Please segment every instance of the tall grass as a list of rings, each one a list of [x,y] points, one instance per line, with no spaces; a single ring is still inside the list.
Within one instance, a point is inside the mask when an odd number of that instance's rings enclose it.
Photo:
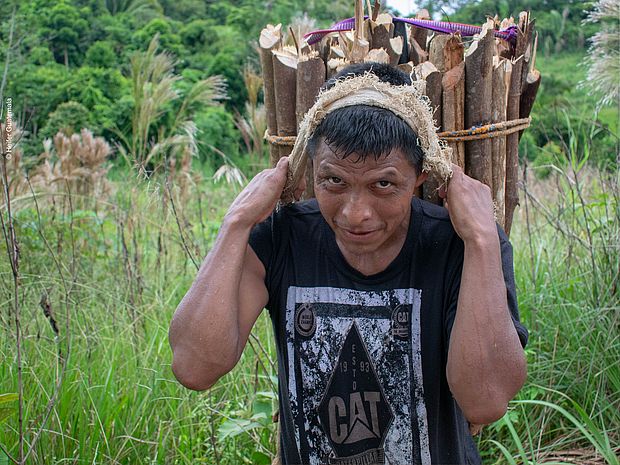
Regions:
[[[17,305],[21,315],[21,364],[23,372],[23,439],[25,451],[39,435],[27,463],[268,464],[275,451],[276,427],[271,418],[276,410],[275,352],[268,318],[261,316],[239,365],[207,393],[193,393],[179,386],[171,372],[167,332],[172,313],[195,276],[196,268],[214,240],[221,218],[239,187],[201,178],[182,189],[174,176],[155,176],[148,181],[129,175],[114,182],[115,190],[107,196],[81,196],[71,190],[36,190],[13,200],[10,209],[20,253]],[[580,137],[566,142],[569,163],[542,182],[528,168],[512,238],[521,314],[531,333],[528,349],[529,379],[503,419],[483,430],[478,443],[482,454],[488,464],[618,463],[620,432],[620,252],[620,209],[617,173],[600,172],[588,167]],[[7,257],[7,241],[0,244],[0,332],[0,396],[0,431],[0,443],[13,458],[19,456],[19,413],[17,408],[16,309],[11,267]],[[6,201],[0,208],[5,225],[9,220]]]

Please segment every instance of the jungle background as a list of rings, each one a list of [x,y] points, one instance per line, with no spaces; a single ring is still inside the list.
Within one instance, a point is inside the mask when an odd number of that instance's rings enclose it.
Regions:
[[[3,141],[0,270],[0,463],[211,464],[269,464],[275,452],[277,411],[275,350],[268,318],[260,317],[239,365],[208,392],[190,392],[177,383],[170,370],[171,354],[167,340],[168,323],[215,237],[228,204],[255,173],[268,166],[260,72],[255,48],[260,30],[268,23],[292,25],[294,31],[307,31],[353,15],[352,1],[70,0],[6,0],[0,3],[0,109]],[[436,18],[480,25],[488,14],[503,17],[531,9],[540,36],[537,63],[543,79],[532,115],[533,124],[521,137],[521,199],[511,236],[521,316],[532,335],[526,348],[530,377],[502,420],[484,428],[477,440],[485,464],[618,464],[620,436],[620,263],[619,150],[620,1],[591,2],[550,0],[440,1],[419,3]]]

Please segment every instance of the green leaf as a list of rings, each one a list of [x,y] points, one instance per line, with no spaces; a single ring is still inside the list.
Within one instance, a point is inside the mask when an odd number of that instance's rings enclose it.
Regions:
[[[250,431],[257,428],[261,428],[264,426],[262,424],[254,420],[242,419],[231,419],[224,420],[218,431],[219,440],[222,441],[228,438],[231,438]],[[260,417],[256,414],[255,417]]]
[[[1,450],[0,451],[0,465],[9,465],[9,459],[7,455]]]
[[[257,451],[256,451],[252,454],[251,459],[252,457],[252,463],[255,465],[269,465],[271,462],[271,458],[267,455],[264,453]]]
[[[17,401],[19,397],[17,393],[6,393],[4,394],[0,394],[0,404],[8,403]]]
[[[4,394],[0,394],[0,423],[3,423],[17,408],[13,405],[5,405],[18,401],[18,394],[14,393],[6,393]]]

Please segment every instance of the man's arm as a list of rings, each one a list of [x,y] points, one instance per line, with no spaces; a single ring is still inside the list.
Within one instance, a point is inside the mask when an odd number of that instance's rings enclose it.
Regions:
[[[226,214],[214,245],[204,261],[193,284],[179,305],[170,324],[169,339],[173,352],[172,370],[179,381],[186,387],[196,390],[206,390],[236,365],[242,353],[252,327],[268,300],[268,293],[264,283],[265,268],[248,244],[249,236],[253,226],[264,220],[273,210],[282,191],[287,176],[288,158],[282,158],[275,169],[269,169],[259,173],[237,197]]]
[[[503,276],[500,243],[493,215],[493,206],[489,187],[465,175],[458,166],[453,165],[454,172],[448,187],[446,203],[454,228],[464,242],[464,262],[456,314],[450,338],[447,366],[447,377],[450,388],[465,417],[473,424],[487,424],[501,418],[507,410],[508,403],[523,385],[527,374],[524,352],[507,306],[506,287]]]

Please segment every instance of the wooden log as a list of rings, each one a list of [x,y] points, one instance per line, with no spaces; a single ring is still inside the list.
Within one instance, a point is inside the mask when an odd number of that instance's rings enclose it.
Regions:
[[[406,73],[406,74],[411,76],[413,81],[415,76],[413,76],[412,77],[412,73],[414,75],[414,66],[413,62],[409,61],[409,62],[401,64],[398,65],[398,68],[402,71]]]
[[[370,30],[371,36],[369,41],[371,49],[378,49],[382,48],[386,50],[389,46],[389,40],[392,38],[394,25],[391,16],[386,14],[380,14],[376,22],[370,24]]]
[[[522,86],[522,92],[519,107],[519,118],[528,118],[532,109],[541,80],[541,74],[535,67],[537,43],[538,41],[538,37],[537,33],[534,40],[533,55],[530,64],[530,69],[527,74],[524,82]],[[519,138],[520,138],[524,131],[519,131]]]
[[[437,69],[432,62],[427,61],[415,67],[415,72],[417,77],[426,81],[426,88],[425,92],[431,103],[433,110],[433,116],[436,127],[441,123],[442,90],[442,75]],[[422,187],[423,195],[424,200],[441,205],[442,201],[438,194],[439,187],[442,181],[433,173],[429,173],[429,175]]]
[[[370,44],[364,35],[364,6],[362,0],[355,0],[355,23],[354,36],[350,59],[351,63],[359,63],[364,61],[364,58],[367,54],[370,48]]]
[[[464,129],[465,81],[465,63],[461,62],[445,73],[442,80],[442,131],[454,131]],[[466,169],[465,162],[465,142],[450,142],[449,145],[452,149],[452,162],[458,165],[464,170]]]
[[[508,95],[507,116],[508,121],[519,118],[520,112],[520,102],[522,86],[521,77],[522,77],[523,55],[527,47],[528,33],[527,34],[528,21],[528,17],[527,13],[523,12],[519,15],[519,23],[517,29],[517,36],[515,50],[515,58],[513,65],[511,78]],[[504,229],[509,236],[512,225],[512,220],[515,208],[519,204],[518,189],[519,168],[518,149],[519,137],[518,133],[514,133],[507,136],[506,161],[506,167],[505,224]]]
[[[506,152],[506,137],[497,137],[492,139],[492,195],[496,208],[496,213],[497,221],[503,228],[505,215],[505,202],[504,204],[505,190]],[[503,58],[499,59],[496,55],[494,62],[492,86],[492,122],[501,122],[506,121],[506,113],[507,95],[512,67],[511,62]]]
[[[427,51],[427,44],[428,30],[424,28],[420,28],[412,25],[411,30],[411,43],[416,42],[421,50]],[[416,19],[429,20],[431,19],[429,13],[426,9],[421,9],[416,15]]]
[[[465,56],[465,128],[488,124],[491,119],[492,79],[493,57],[495,44],[493,33],[493,21],[489,20],[483,26],[479,36],[470,47]],[[466,158],[465,162],[466,174],[482,182],[488,186],[492,187],[491,141],[486,139],[467,142],[465,150]]]
[[[534,103],[541,80],[541,75],[539,71],[535,69],[528,73],[522,91],[519,108],[519,118],[525,118],[529,116]]]
[[[386,49],[373,49],[369,51],[365,58],[364,62],[375,62],[389,64],[390,62],[390,55],[384,50]]]
[[[275,97],[274,83],[272,50],[280,48],[282,39],[281,30],[281,23],[276,26],[269,25],[261,31],[259,39],[259,52],[261,65],[263,73],[264,97],[264,101],[267,120],[267,126],[268,134],[273,135],[277,135],[277,123]],[[272,161],[278,159],[278,148],[269,143],[270,158]]]
[[[436,34],[429,43],[428,58],[435,66],[437,70],[444,73],[451,68],[446,67],[445,60],[445,55],[444,51],[451,36],[446,34]]]
[[[442,120],[441,125],[442,131],[451,131],[464,129],[465,80],[464,49],[460,34],[446,36],[436,36],[431,42],[432,61],[444,75],[442,82],[443,95],[442,100]],[[452,162],[458,165],[465,170],[465,142],[452,142],[448,144],[452,149]]]
[[[451,69],[463,62],[464,58],[464,46],[461,37],[459,33],[450,36],[444,47],[444,56],[443,60],[446,71]]]
[[[403,41],[401,37],[395,37],[390,40],[388,49],[386,50],[390,58],[390,65],[395,66],[397,65],[403,52]]]
[[[422,49],[418,43],[414,40],[410,40],[410,48],[409,53],[411,60],[414,64],[414,65],[418,65],[428,60],[428,52]]]
[[[274,84],[275,86],[275,101],[277,121],[278,136],[295,136],[297,127],[295,110],[296,104],[296,83],[297,57],[292,53],[286,50],[281,51],[273,51]],[[293,146],[278,146],[278,159],[284,156],[290,155]],[[272,164],[277,163],[277,159],[272,159]]]
[[[296,81],[296,119],[298,128],[304,116],[314,103],[321,87],[325,83],[326,77],[326,67],[318,52],[300,56],[297,66]]]
[[[337,58],[333,58],[327,61],[327,79],[331,78],[348,65],[347,60]]]

